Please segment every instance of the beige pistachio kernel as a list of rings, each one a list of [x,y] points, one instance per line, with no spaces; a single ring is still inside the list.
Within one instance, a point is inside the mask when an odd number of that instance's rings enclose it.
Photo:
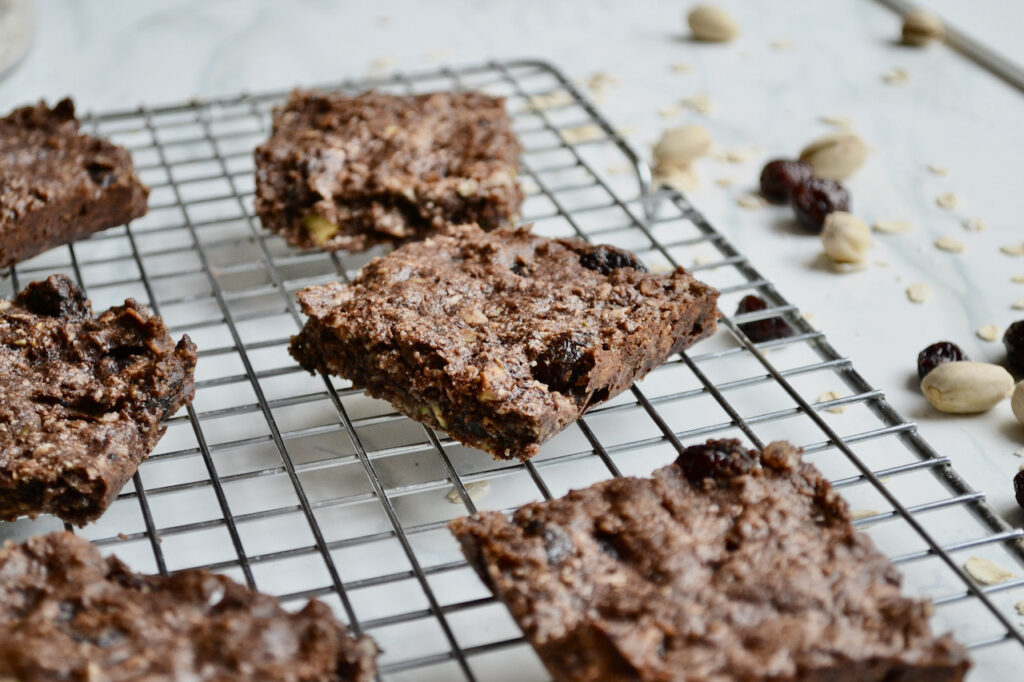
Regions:
[[[812,141],[800,153],[799,160],[808,163],[813,169],[816,176],[840,180],[848,178],[865,162],[870,150],[865,141],[854,132],[842,131],[829,134]]]
[[[976,335],[981,339],[985,341],[992,342],[996,341],[999,337],[1002,331],[999,326],[992,324],[985,324],[978,328]]]
[[[910,231],[914,226],[912,222],[900,220],[882,220],[874,223],[873,228],[876,231],[886,233],[895,234]]]
[[[932,297],[933,291],[931,286],[926,282],[920,282],[909,285],[906,289],[907,298],[914,303],[924,303]]]
[[[321,246],[326,243],[340,231],[340,227],[336,224],[329,221],[322,217],[310,214],[306,216],[303,221],[304,227],[313,239],[316,244]]]
[[[726,42],[735,38],[740,32],[739,26],[727,12],[717,6],[709,5],[698,5],[689,12],[687,22],[695,39],[706,42]]]
[[[1011,398],[1011,409],[1014,415],[1021,424],[1024,424],[1024,381],[1023,381],[1015,385]]]
[[[933,13],[922,8],[916,8],[905,14],[902,30],[902,39],[905,44],[918,47],[927,45],[930,41],[941,41],[945,36],[945,29],[941,20]]]
[[[950,210],[958,208],[962,203],[961,198],[957,194],[950,192],[946,192],[935,198],[936,205],[943,209]]]
[[[920,386],[922,393],[935,408],[943,412],[957,414],[968,414],[985,412],[1009,396],[1014,384],[1013,378],[1003,367],[994,364],[968,361],[959,361],[942,364],[930,371],[923,379]]]
[[[842,211],[837,211],[827,215],[824,221],[821,238],[826,255],[834,262],[843,263],[859,263],[864,261],[871,246],[871,231],[865,222],[850,213]]]
[[[653,149],[653,154],[656,172],[660,173],[669,169],[679,169],[688,168],[692,162],[708,153],[712,145],[712,138],[707,129],[702,126],[694,124],[688,124],[665,130]]]
[[[987,558],[972,556],[964,563],[964,570],[977,582],[986,585],[994,585],[1008,581],[1016,577],[1016,574],[993,561]]]
[[[951,237],[943,236],[936,240],[935,245],[938,249],[953,253],[960,253],[964,251],[964,244],[961,242]]]

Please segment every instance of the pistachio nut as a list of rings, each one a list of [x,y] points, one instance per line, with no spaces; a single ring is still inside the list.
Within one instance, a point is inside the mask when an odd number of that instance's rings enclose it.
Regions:
[[[689,12],[687,21],[695,39],[706,42],[727,42],[736,37],[740,31],[739,26],[731,16],[721,8],[711,5],[698,5]]]
[[[921,382],[921,389],[925,396],[934,407],[943,412],[961,414],[977,413],[989,410],[1008,396],[1014,387],[1013,377],[1001,366],[987,363],[966,361],[957,361],[940,365],[928,373]]]
[[[864,261],[871,246],[871,230],[865,222],[850,213],[842,211],[837,211],[827,215],[824,222],[821,238],[826,255],[833,261],[840,263],[858,263]]]
[[[653,155],[656,169],[664,171],[687,168],[693,161],[709,152],[712,144],[711,136],[707,129],[693,123],[665,130],[653,149]]]
[[[1011,409],[1016,418],[1024,425],[1024,380],[1015,386],[1011,399]]]
[[[864,162],[870,150],[865,141],[856,133],[844,131],[829,134],[814,140],[801,151],[799,160],[810,164],[818,177],[840,180],[850,177]]]
[[[934,14],[924,8],[917,8],[912,10],[905,15],[902,30],[902,39],[905,44],[913,46],[923,46],[934,40],[941,41],[945,36],[945,28],[942,21]]]

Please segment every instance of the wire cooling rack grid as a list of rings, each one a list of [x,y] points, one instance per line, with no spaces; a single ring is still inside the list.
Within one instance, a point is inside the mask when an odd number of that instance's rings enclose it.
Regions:
[[[723,319],[719,333],[654,371],[630,390],[587,414],[526,463],[496,462],[416,423],[335,378],[307,375],[286,354],[288,338],[301,327],[293,292],[308,284],[349,277],[377,252],[355,255],[295,251],[261,228],[252,211],[252,148],[268,135],[270,111],[287,93],[248,95],[90,117],[87,126],[129,147],[143,180],[152,187],[149,215],[22,264],[0,283],[0,294],[9,295],[25,283],[61,270],[82,284],[99,310],[134,296],[160,313],[176,336],[188,332],[200,348],[195,403],[171,420],[165,438],[105,516],[79,532],[139,570],[165,572],[200,566],[231,575],[298,608],[310,597],[323,598],[354,631],[371,634],[382,647],[381,680],[542,680],[547,676],[511,619],[467,566],[444,524],[475,509],[507,509],[612,476],[646,473],[673,460],[680,447],[712,437],[738,437],[758,446],[781,437],[801,445],[857,511],[859,525],[900,565],[909,591],[936,601],[935,629],[952,631],[972,649],[976,679],[1009,679],[1024,666],[1024,642],[1014,605],[1024,591],[1021,531],[1007,527],[948,465],[750,263],[677,192],[650,192],[646,168],[570,82],[548,63],[511,61],[331,85],[331,89],[355,92],[370,88],[400,93],[469,88],[506,96],[523,146],[524,217],[546,236],[577,235],[633,249],[655,270],[682,263],[722,291],[721,308],[728,313],[749,292],[771,301],[770,311]],[[736,323],[782,315],[798,333],[788,339],[753,345]],[[1019,576],[997,585],[977,585],[960,568],[970,555],[990,558]],[[43,532],[52,520],[0,526],[4,537]],[[816,400],[827,391],[839,391],[841,398]]]

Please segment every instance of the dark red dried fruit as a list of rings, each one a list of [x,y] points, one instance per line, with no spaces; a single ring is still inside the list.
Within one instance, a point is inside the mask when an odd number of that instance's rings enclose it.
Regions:
[[[749,472],[758,467],[759,461],[756,453],[743,447],[739,440],[733,439],[709,440],[705,443],[688,447],[677,457],[676,462],[690,482],[699,483],[705,479],[729,479]]]
[[[1024,320],[1019,320],[1010,325],[1004,334],[1003,339],[1004,346],[1006,350],[1009,363],[1013,368],[1020,371],[1024,371]]]
[[[923,379],[927,374],[940,365],[950,362],[969,360],[968,356],[961,348],[952,342],[941,341],[931,344],[920,352],[917,359],[917,367],[919,378]]]
[[[1024,470],[1020,470],[1013,478],[1013,482],[1015,498],[1019,506],[1024,510]]]
[[[782,317],[772,317],[767,319],[738,324],[740,330],[756,343],[788,337],[793,335],[794,331]],[[755,295],[747,295],[740,302],[736,310],[737,315],[764,310],[768,308],[767,302]]]
[[[622,268],[631,268],[635,270],[646,272],[647,268],[630,252],[606,245],[600,245],[580,254],[580,262],[583,267],[608,275],[614,270]]]
[[[593,367],[593,357],[585,353],[589,341],[581,334],[565,333],[553,339],[536,359],[531,371],[534,378],[548,386],[549,390],[569,394],[573,393],[575,389],[584,389],[584,386],[576,386],[580,379]]]
[[[764,167],[760,176],[760,190],[762,195],[771,202],[780,204],[788,201],[792,192],[797,186],[813,176],[813,168],[808,164],[797,160],[781,159],[769,161]]]
[[[836,180],[811,177],[794,188],[790,196],[790,202],[799,223],[806,229],[815,233],[820,233],[826,216],[834,211],[850,211],[850,199],[848,191]]]
[[[84,293],[65,275],[52,275],[45,280],[33,282],[27,285],[14,299],[16,304],[36,314],[77,319],[90,315],[89,303]]]

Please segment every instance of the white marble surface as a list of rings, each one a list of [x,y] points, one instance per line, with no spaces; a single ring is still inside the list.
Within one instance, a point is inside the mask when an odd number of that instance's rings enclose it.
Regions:
[[[1019,526],[1024,518],[1013,501],[1010,479],[1024,461],[1012,453],[1024,446],[1024,428],[1013,420],[1008,401],[982,417],[945,417],[930,408],[916,389],[915,358],[921,347],[940,339],[956,340],[975,360],[1003,361],[1002,344],[982,342],[973,332],[985,322],[1005,326],[1024,315],[1009,306],[1024,295],[1024,284],[1011,284],[1011,276],[1024,273],[1024,259],[1000,254],[998,246],[1024,240],[1020,205],[1024,107],[1023,95],[942,46],[916,51],[893,44],[900,22],[889,10],[869,0],[747,2],[722,0],[744,28],[740,40],[726,46],[694,44],[682,29],[686,2],[399,2],[162,2],[45,0],[38,3],[38,38],[24,64],[0,84],[0,110],[42,97],[74,96],[83,110],[123,109],[138,103],[161,104],[195,96],[266,90],[365,75],[383,58],[396,69],[428,68],[442,63],[469,64],[493,57],[543,57],[577,78],[604,71],[618,78],[599,106],[645,155],[663,127],[689,121],[704,123],[722,146],[754,146],[759,152],[746,164],[700,161],[701,185],[690,197],[800,309],[813,313],[833,344],[910,419],[918,422],[922,433],[1009,522]],[[734,199],[754,189],[761,164],[768,157],[795,153],[806,141],[831,129],[818,120],[822,115],[849,116],[876,151],[850,183],[856,213],[868,221],[896,218],[914,221],[916,229],[904,235],[877,235],[870,269],[840,276],[821,266],[819,240],[797,232],[786,209],[743,210]],[[1024,60],[1012,27],[1024,23],[1024,4],[1000,0],[935,0],[934,5],[964,28]],[[704,91],[717,103],[714,113],[660,117],[657,109]],[[917,280],[930,282],[936,295],[923,306],[909,303],[903,289]],[[950,212],[936,207],[935,196],[947,190],[963,196],[963,207]],[[952,236],[965,243],[964,253],[948,254],[932,246],[939,236]],[[911,77],[904,85],[885,84],[880,76],[892,67],[905,68]],[[962,218],[985,219],[989,229],[977,234],[962,229]],[[927,162],[950,168],[945,178],[928,172]],[[691,73],[676,73],[668,67],[676,61],[692,65]],[[735,178],[733,187],[720,187],[716,178]],[[781,51],[770,44],[781,39],[791,44]]]
[[[692,199],[801,308],[814,314],[833,342],[908,418],[918,421],[925,436],[1014,524],[1024,521],[1013,502],[1010,478],[1023,461],[1012,454],[1024,445],[1024,428],[1014,421],[1007,402],[983,417],[944,417],[928,407],[916,389],[913,370],[917,350],[938,339],[956,340],[977,360],[1001,361],[1002,344],[982,342],[973,333],[983,323],[1005,326],[1024,314],[1009,307],[1024,291],[1010,276],[1024,273],[1024,260],[999,254],[998,246],[1024,239],[1019,202],[1024,100],[1017,92],[942,46],[915,51],[892,44],[900,23],[888,10],[869,0],[770,3],[723,1],[745,29],[740,39],[726,46],[693,44],[684,37],[684,2],[477,3],[190,2],[152,3],[44,0],[38,4],[38,41],[22,66],[0,84],[0,109],[36,99],[73,93],[82,109],[102,110],[246,90],[255,91],[364,75],[382,58],[396,69],[476,62],[488,57],[537,56],[551,60],[573,77],[604,71],[618,78],[600,106],[644,154],[664,126],[690,120],[706,124],[721,145],[757,146],[759,153],[747,164],[701,161],[702,184]],[[817,119],[823,115],[848,116],[877,151],[850,183],[856,212],[868,221],[904,217],[917,225],[911,234],[877,236],[873,259],[889,263],[858,273],[838,276],[819,266],[819,241],[793,232],[787,209],[745,210],[734,205],[735,197],[752,189],[764,158],[796,152],[804,142],[830,129]],[[1020,54],[1007,29],[1024,21],[1024,5],[998,0],[975,2],[936,0],[936,6],[977,34]],[[712,96],[717,108],[709,117],[687,112],[665,119],[656,110],[702,91]],[[925,306],[908,303],[903,288],[916,281],[930,281],[937,294]],[[947,212],[934,205],[935,196],[948,190],[963,195],[963,208]],[[933,248],[934,239],[945,234],[964,241],[965,252],[953,255]],[[904,67],[911,76],[905,85],[884,84],[880,75],[892,67]],[[989,228],[980,234],[964,231],[959,221],[970,216],[985,219]],[[940,163],[951,170],[945,178],[928,173],[925,163]],[[690,63],[693,72],[681,74],[668,69],[672,62]],[[728,190],[714,184],[718,177],[734,177],[738,184]],[[790,49],[772,49],[771,41],[790,41]]]

